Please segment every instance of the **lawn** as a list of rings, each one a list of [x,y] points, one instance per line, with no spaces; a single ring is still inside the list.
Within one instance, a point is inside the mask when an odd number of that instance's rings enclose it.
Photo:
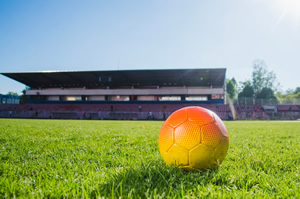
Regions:
[[[228,154],[221,166],[217,170],[197,172],[186,172],[180,169],[166,166],[159,153],[158,146],[158,135],[163,122],[135,121],[102,121],[58,120],[34,120],[0,119],[0,198],[100,198],[161,198],[198,198],[202,197],[221,198],[300,198],[300,122],[225,122],[230,135],[230,145]]]

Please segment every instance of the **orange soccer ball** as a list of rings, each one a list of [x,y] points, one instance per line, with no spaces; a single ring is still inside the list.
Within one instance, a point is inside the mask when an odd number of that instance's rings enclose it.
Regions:
[[[229,145],[229,138],[227,130],[223,122],[216,114],[209,110],[201,107],[186,107],[176,111],[172,114],[169,117],[164,123],[159,134],[159,149],[162,157],[169,167],[172,165],[177,166],[186,170],[200,170],[216,168],[220,165],[226,156]]]

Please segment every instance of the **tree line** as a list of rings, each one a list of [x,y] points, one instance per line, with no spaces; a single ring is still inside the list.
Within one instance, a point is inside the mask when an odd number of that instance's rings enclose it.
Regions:
[[[227,96],[232,100],[243,98],[266,99],[271,99],[275,101],[284,101],[296,99],[300,100],[300,87],[296,87],[296,90],[291,89],[284,92],[280,90],[280,84],[277,79],[276,75],[273,71],[269,71],[266,64],[263,60],[255,60],[253,64],[252,78],[250,80],[242,81],[238,83],[234,77],[226,80]]]

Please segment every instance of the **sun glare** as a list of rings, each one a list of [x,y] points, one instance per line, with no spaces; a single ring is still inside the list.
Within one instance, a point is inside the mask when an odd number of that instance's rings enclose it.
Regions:
[[[294,27],[298,27],[300,23],[300,0],[277,0],[276,3],[280,12],[280,17],[279,15],[277,22],[275,23],[275,27],[283,21],[288,21],[293,24]]]
[[[283,12],[287,15],[291,15],[293,17],[300,17],[300,0],[280,0],[279,6],[280,6],[282,10],[283,8]]]

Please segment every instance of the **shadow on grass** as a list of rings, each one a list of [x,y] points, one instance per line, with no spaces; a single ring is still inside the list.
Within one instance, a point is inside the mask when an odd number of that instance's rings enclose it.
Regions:
[[[194,189],[197,185],[201,187],[211,183],[211,179],[218,173],[218,169],[207,171],[187,172],[179,168],[172,167],[168,167],[164,162],[160,161],[156,161],[141,165],[135,168],[129,168],[122,171],[111,176],[107,182],[101,186],[100,190],[94,190],[91,196],[96,198],[99,195],[107,197],[120,197],[125,198],[129,197],[138,198],[161,197],[163,198],[167,196],[172,197],[182,196],[186,194],[186,191]]]

